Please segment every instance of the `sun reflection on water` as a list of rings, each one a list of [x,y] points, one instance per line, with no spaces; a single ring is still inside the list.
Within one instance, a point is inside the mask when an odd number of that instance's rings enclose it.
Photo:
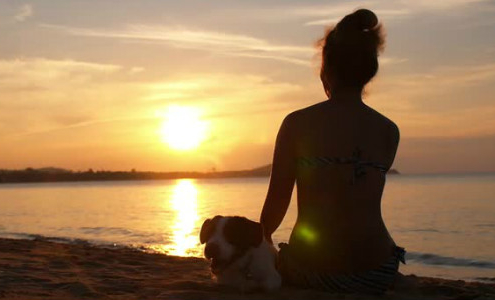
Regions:
[[[198,213],[198,190],[193,180],[187,179],[177,180],[177,184],[174,186],[173,191],[168,203],[175,213],[175,218],[173,222],[172,229],[171,245],[167,247],[166,252],[171,255],[184,256],[198,256],[200,251],[199,246],[199,239],[194,230],[196,223],[199,218]]]

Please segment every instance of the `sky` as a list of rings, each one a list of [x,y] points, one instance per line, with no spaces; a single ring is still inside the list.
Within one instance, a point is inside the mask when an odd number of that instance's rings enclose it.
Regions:
[[[0,6],[0,169],[17,169],[53,166],[77,170],[106,170],[195,171],[249,169],[270,163],[277,131],[285,115],[295,110],[326,100],[319,78],[319,63],[316,41],[323,36],[326,28],[357,8],[367,8],[375,11],[386,30],[386,49],[380,57],[380,69],[376,78],[367,86],[363,101],[397,123],[401,132],[401,140],[394,167],[404,173],[487,172],[495,169],[495,0],[384,1],[218,0],[205,1],[59,0],[19,1],[2,0]],[[186,107],[194,110],[208,129],[199,147],[188,151],[173,149],[165,140],[163,127],[170,107]]]

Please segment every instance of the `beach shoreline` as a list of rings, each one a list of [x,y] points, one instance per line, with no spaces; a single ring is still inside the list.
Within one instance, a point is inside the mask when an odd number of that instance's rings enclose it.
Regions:
[[[394,290],[381,297],[372,297],[364,295],[342,295],[285,287],[278,292],[267,294],[258,293],[244,294],[216,285],[209,271],[208,262],[201,258],[185,257],[177,257],[154,253],[148,253],[129,248],[120,248],[98,247],[87,244],[76,244],[56,243],[42,239],[28,240],[0,239],[0,299],[189,299],[343,299],[439,299],[495,299],[495,283],[466,282],[459,280],[419,277],[413,275],[401,276]]]

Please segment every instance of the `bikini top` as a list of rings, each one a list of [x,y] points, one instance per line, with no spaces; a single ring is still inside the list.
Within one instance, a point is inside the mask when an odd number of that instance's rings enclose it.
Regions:
[[[319,156],[311,157],[297,157],[297,165],[300,167],[314,167],[312,168],[320,167],[337,164],[349,164],[353,165],[353,175],[351,181],[352,186],[355,182],[356,178],[360,178],[366,174],[366,170],[365,167],[372,167],[385,174],[389,169],[383,164],[370,161],[366,161],[361,159],[361,150],[358,148],[356,148],[351,157],[344,157],[346,158],[336,157]]]

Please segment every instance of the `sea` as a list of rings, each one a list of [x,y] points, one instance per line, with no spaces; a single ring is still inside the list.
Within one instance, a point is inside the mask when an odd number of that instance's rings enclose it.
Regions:
[[[103,247],[131,247],[141,250],[181,256],[202,256],[203,248],[198,239],[200,227],[205,219],[218,215],[242,215],[254,220],[258,220],[267,190],[269,178],[230,178],[226,179],[195,179],[128,181],[43,183],[0,184],[0,237],[22,239],[44,239],[62,243],[94,244]],[[382,202],[382,212],[385,223],[396,243],[406,249],[406,264],[399,267],[402,273],[464,280],[495,281],[495,174],[464,174],[460,175],[398,175],[388,176]],[[297,206],[295,192],[287,214],[274,236],[275,243],[287,241],[297,216]]]

